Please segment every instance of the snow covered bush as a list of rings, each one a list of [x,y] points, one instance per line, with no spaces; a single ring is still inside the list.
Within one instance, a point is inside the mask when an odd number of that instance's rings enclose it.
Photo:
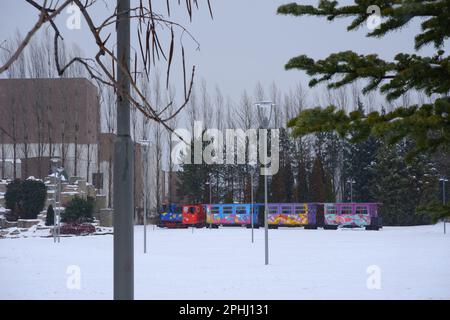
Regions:
[[[94,206],[94,200],[92,197],[88,197],[85,199],[76,196],[67,204],[65,209],[61,216],[62,222],[69,223],[77,223],[88,222],[92,221],[92,217]]]
[[[5,206],[12,211],[7,216],[8,221],[15,221],[20,218],[23,219],[36,219],[38,214],[44,209],[47,192],[47,188],[43,182],[38,180],[24,180],[16,179],[7,185],[7,190],[5,194]]]

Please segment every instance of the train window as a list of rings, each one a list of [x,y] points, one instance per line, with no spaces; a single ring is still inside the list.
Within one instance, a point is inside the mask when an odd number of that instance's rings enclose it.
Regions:
[[[188,212],[191,214],[195,214],[196,210],[196,208],[194,207],[189,207]]]
[[[337,213],[336,208],[335,206],[331,205],[331,206],[329,205],[325,207],[325,210],[326,214],[335,214]]]
[[[269,207],[269,214],[277,214],[278,212],[278,207]]]
[[[247,214],[247,212],[246,207],[242,206],[238,206],[237,208],[236,206],[236,214]]]
[[[291,214],[292,212],[292,208],[289,206],[285,206],[281,207],[281,210],[282,214]]]
[[[341,214],[352,214],[352,207],[350,206],[343,206],[341,209]]]
[[[211,211],[213,215],[214,214],[219,214],[220,212],[220,208],[218,207],[212,207]]]
[[[230,206],[224,206],[223,209],[223,214],[232,214],[233,212],[233,208]]]
[[[306,212],[306,210],[304,206],[295,206],[295,214],[305,214]]]
[[[368,214],[368,211],[366,206],[356,206],[356,214]]]
[[[182,208],[180,206],[176,206],[174,210],[175,211],[173,212],[178,214],[182,212]]]

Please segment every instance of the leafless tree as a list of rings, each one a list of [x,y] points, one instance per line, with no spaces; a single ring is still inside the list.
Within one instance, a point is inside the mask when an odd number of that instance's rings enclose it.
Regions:
[[[187,104],[191,94],[194,81],[195,66],[192,67],[190,80],[187,79],[185,53],[183,41],[187,36],[198,46],[197,41],[186,28],[176,21],[171,20],[171,5],[167,0],[166,13],[154,11],[152,0],[140,1],[138,5],[130,9],[129,15],[135,27],[139,46],[134,50],[135,60],[135,71],[129,70],[124,62],[118,60],[114,52],[114,44],[109,43],[112,29],[117,22],[118,14],[117,10],[111,11],[102,19],[93,19],[91,13],[94,7],[101,5],[108,7],[107,2],[96,0],[74,0],[50,1],[25,0],[23,1],[35,9],[38,14],[37,20],[22,40],[7,52],[7,57],[0,65],[0,74],[9,70],[19,59],[30,42],[44,26],[48,26],[52,29],[54,36],[54,52],[53,56],[57,72],[61,77],[72,66],[76,64],[82,65],[91,78],[105,86],[109,86],[130,101],[131,105],[140,111],[144,116],[157,122],[170,131],[173,130],[166,124],[169,120],[178,115]],[[145,98],[136,80],[136,75],[141,72],[148,77],[157,61],[162,59],[167,62],[166,77],[166,88],[169,87],[170,70],[175,58],[175,45],[180,45],[183,76],[184,92],[183,100],[179,106],[175,108],[172,114],[163,116],[168,107],[174,103],[170,100],[165,107],[157,110],[151,102]],[[63,42],[63,35],[55,20],[70,6],[75,6],[79,11],[98,50],[94,57],[88,57],[76,56],[66,62],[62,61],[60,54],[61,42]],[[122,91],[122,87],[118,82],[115,75],[116,68],[120,68],[128,77],[135,96]],[[195,7],[199,7],[198,0],[185,0],[185,7],[190,19],[192,19]],[[206,4],[212,18],[211,1],[207,0]],[[112,71],[107,66],[112,61],[114,65]],[[168,39],[167,44],[162,40],[165,34]],[[176,41],[175,37],[178,32],[180,41]],[[137,70],[138,65],[142,65],[141,70]],[[141,63],[137,64],[138,56]],[[183,4],[178,0],[178,6]],[[2,50],[6,46],[2,45]]]

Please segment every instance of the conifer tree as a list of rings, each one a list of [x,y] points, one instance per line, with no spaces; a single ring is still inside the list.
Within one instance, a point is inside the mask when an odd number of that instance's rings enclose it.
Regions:
[[[369,170],[373,173],[369,184],[373,198],[382,203],[381,210],[384,225],[412,225],[430,223],[431,219],[429,212],[416,210],[423,205],[435,200],[438,193],[435,172],[433,163],[423,156],[416,157],[415,159],[408,163],[404,161],[404,157],[407,152],[410,142],[403,141],[393,146],[387,146],[381,147],[376,159]]]
[[[309,200],[311,202],[325,202],[327,197],[326,187],[325,182],[325,178],[322,163],[319,157],[316,157],[313,166],[309,184],[310,185]]]
[[[278,14],[298,16],[314,16],[325,17],[330,21],[343,17],[354,18],[346,30],[350,31],[355,30],[375,17],[367,12],[370,6],[379,6],[382,21],[378,27],[370,30],[367,36],[380,38],[391,32],[404,28],[411,20],[421,19],[421,29],[415,37],[415,50],[433,44],[436,50],[432,56],[423,56],[416,54],[397,53],[393,61],[385,61],[376,54],[360,54],[350,51],[334,53],[323,59],[316,60],[302,54],[291,59],[286,65],[285,69],[297,69],[305,71],[312,78],[308,85],[313,86],[326,81],[329,88],[338,88],[361,79],[365,81],[364,93],[379,89],[391,102],[412,90],[422,92],[429,96],[440,95],[434,101],[420,105],[403,106],[384,114],[377,112],[366,113],[357,110],[347,113],[331,105],[325,108],[318,107],[301,111],[299,115],[289,121],[288,126],[292,128],[294,136],[303,136],[311,133],[335,131],[342,137],[353,143],[365,140],[370,136],[382,137],[387,144],[392,146],[406,138],[412,142],[411,148],[405,156],[409,162],[420,154],[433,153],[450,148],[450,98],[448,94],[450,90],[450,58],[443,49],[444,42],[450,35],[450,0],[435,0],[427,1],[405,0],[401,1],[391,0],[376,1],[370,0],[360,0],[348,5],[339,5],[338,1],[320,0],[318,6],[304,5],[293,3],[278,7]],[[450,216],[449,209],[446,216]]]

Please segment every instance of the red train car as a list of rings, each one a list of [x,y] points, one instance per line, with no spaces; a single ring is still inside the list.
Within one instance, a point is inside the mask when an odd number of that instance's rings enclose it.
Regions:
[[[186,226],[194,226],[200,228],[205,226],[206,216],[206,210],[204,206],[202,205],[184,205],[182,211],[182,224]]]

